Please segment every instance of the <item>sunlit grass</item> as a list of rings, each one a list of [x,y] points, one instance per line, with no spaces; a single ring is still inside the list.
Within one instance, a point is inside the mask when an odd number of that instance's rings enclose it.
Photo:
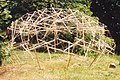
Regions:
[[[114,57],[112,57],[104,55],[99,59],[90,67],[89,66],[93,59],[93,57],[86,57],[86,58],[83,56],[77,57],[79,56],[72,56],[70,64],[68,68],[66,68],[68,62],[68,58],[69,58],[67,54],[53,53],[51,55],[52,59],[50,61],[49,55],[46,53],[37,53],[38,57],[39,57],[40,69],[39,68],[38,64],[36,60],[34,52],[32,54],[34,57],[34,59],[31,58],[29,54],[23,51],[13,51],[13,54],[17,54],[20,60],[19,60],[14,56],[12,54],[11,59],[15,60],[14,61],[14,63],[9,59],[5,64],[5,68],[7,69],[5,73],[1,75],[0,76],[0,80],[119,80],[120,78],[120,70],[119,61]],[[111,63],[115,63],[116,64],[116,68],[109,68],[109,64]]]

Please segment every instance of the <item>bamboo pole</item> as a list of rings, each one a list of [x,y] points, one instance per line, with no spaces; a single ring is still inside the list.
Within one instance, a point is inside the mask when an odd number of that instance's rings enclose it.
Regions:
[[[69,67],[72,57],[71,53],[68,59],[68,62],[66,67],[68,70],[68,66]]]
[[[33,60],[34,60],[33,56],[30,51],[31,50],[27,49],[23,44],[22,46],[24,50],[25,48],[26,53],[27,51],[28,53],[32,59]]]
[[[11,25],[12,31],[12,42],[11,45],[13,49],[14,39],[14,24],[13,26],[14,23],[12,21],[12,27]]]
[[[42,69],[39,61],[39,58],[36,52],[35,51],[36,60],[40,70]]]
[[[57,38],[57,32],[56,31],[52,32],[54,33],[54,48],[56,48]],[[56,50],[53,51],[56,52]]]
[[[103,35],[99,32],[104,31],[103,26],[101,27],[96,27],[99,25],[94,25],[89,22],[90,21],[90,17],[82,14],[81,12],[79,15],[80,18],[76,17],[76,12],[78,15],[78,11],[74,11],[70,9],[66,10],[60,9],[61,10],[52,8],[52,11],[48,11],[50,10],[46,8],[45,10],[38,10],[32,13],[28,13],[24,16],[23,16],[16,21],[12,23],[11,27],[8,29],[12,30],[12,36],[11,45],[14,46],[14,49],[17,48],[21,47],[26,50],[25,51],[29,53],[30,56],[32,56],[30,52],[32,50],[36,50],[37,48],[46,47],[50,58],[51,59],[50,51],[51,49],[55,51],[53,52],[59,51],[65,53],[69,55],[73,52],[76,46],[81,47],[79,48],[84,48],[84,51],[87,50],[85,54],[86,57],[88,52],[89,51],[93,51],[100,54],[104,49],[102,47],[103,44],[101,38],[98,40],[95,39],[96,34],[100,35],[99,36]],[[72,42],[65,39],[67,38],[62,39],[64,38],[59,36],[59,33],[63,33],[63,34],[67,32],[73,33],[75,31],[71,31],[73,30],[77,31],[76,35],[75,36],[76,40]],[[94,36],[93,37],[91,41],[88,41],[84,38],[86,38],[86,34],[87,34],[90,33]],[[20,36],[22,40],[22,43],[14,43],[15,38],[17,37]],[[37,41],[36,43],[32,43],[30,40],[32,36],[36,36]],[[106,47],[105,51],[107,52],[111,52],[111,50],[106,49],[108,48],[113,49],[106,45],[103,46]],[[52,33],[54,37],[52,39],[49,35],[49,31],[50,32]],[[69,66],[71,59],[70,55],[69,57],[68,63],[67,65]],[[64,47],[64,43],[68,45]],[[37,61],[38,65],[39,65],[38,59]],[[46,38],[51,38],[50,39],[45,40],[47,39]],[[26,38],[23,38],[27,36],[27,40]],[[46,13],[49,12],[50,12],[50,14]],[[39,36],[38,34],[39,32]],[[60,44],[60,48],[59,46]],[[36,57],[37,59],[37,56]]]
[[[48,44],[47,45],[47,49],[50,60],[51,60],[51,56]]]

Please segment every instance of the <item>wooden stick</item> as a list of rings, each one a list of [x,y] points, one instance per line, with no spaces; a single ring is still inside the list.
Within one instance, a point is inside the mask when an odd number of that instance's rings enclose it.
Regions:
[[[12,41],[11,45],[13,48],[14,40],[14,33],[13,26],[14,28],[13,24],[14,24],[12,21],[12,27],[11,25],[12,29]]]
[[[47,49],[50,60],[51,60],[51,56],[48,44],[47,45]]]
[[[68,62],[66,68],[68,69],[69,66],[71,61],[72,55],[70,54]]]
[[[36,52],[35,53],[35,54],[38,66],[39,66],[39,69],[42,69],[39,61],[39,58]]]
[[[55,30],[54,32],[54,48],[56,48],[57,36],[57,34]],[[53,51],[56,52],[56,50]]]
[[[104,54],[106,48],[101,52],[103,53],[98,53],[94,59],[91,63],[89,67],[91,67],[93,63],[97,61],[101,56],[103,54]]]
[[[27,50],[25,51],[28,52],[32,59],[33,60],[34,60],[33,56],[30,51],[29,49],[28,51],[27,47],[26,49],[24,45],[22,45],[23,49]]]

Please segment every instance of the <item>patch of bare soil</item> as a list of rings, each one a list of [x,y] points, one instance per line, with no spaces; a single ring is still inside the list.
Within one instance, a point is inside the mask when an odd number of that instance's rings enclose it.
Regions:
[[[6,80],[3,76],[7,71],[8,70],[4,67],[0,67],[0,80]]]

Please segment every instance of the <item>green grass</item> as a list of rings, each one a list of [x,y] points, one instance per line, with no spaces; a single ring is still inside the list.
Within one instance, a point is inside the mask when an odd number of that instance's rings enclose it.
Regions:
[[[120,70],[119,61],[115,58],[117,57],[111,57],[107,55],[100,56],[102,57],[96,61],[90,68],[89,66],[90,64],[94,58],[89,57],[85,58],[84,56],[77,57],[79,56],[72,56],[70,64],[68,68],[66,68],[68,61],[69,58],[67,54],[53,53],[51,55],[52,59],[50,61],[49,56],[47,53],[36,53],[38,55],[41,69],[39,69],[39,67],[35,57],[35,53],[33,53],[32,52],[34,59],[32,60],[29,54],[23,51],[14,51],[13,50],[12,55],[9,59],[5,61],[5,66],[3,66],[3,70],[5,67],[6,71],[6,72],[2,74],[0,74],[0,80],[119,80],[120,78]],[[109,68],[109,64],[111,63],[115,63],[116,64],[116,68]],[[19,60],[13,55],[16,54],[19,58]]]

